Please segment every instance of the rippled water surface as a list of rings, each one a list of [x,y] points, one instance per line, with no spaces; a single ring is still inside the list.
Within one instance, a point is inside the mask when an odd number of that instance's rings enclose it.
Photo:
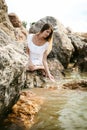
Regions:
[[[87,96],[87,92],[78,90],[62,89],[63,90],[59,89],[53,90],[51,89],[37,88],[32,90],[34,92],[38,95],[44,97],[44,103],[41,109],[37,115],[35,119],[35,123],[30,130],[87,130]],[[73,73],[66,72],[66,76],[65,80],[61,80],[59,84],[66,82],[70,80],[76,80],[78,81],[82,79],[85,80],[87,80],[87,73],[82,74],[78,73],[75,71],[71,72]]]
[[[87,92],[82,91],[78,90],[55,90],[39,88],[38,90],[37,88],[32,90],[39,95],[44,97],[45,100],[43,105],[40,111],[37,115],[35,120],[36,122],[30,130],[87,130],[87,97]]]

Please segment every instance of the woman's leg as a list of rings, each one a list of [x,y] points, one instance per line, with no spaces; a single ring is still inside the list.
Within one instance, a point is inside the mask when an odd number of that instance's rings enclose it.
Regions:
[[[30,63],[29,61],[26,65],[26,67],[25,67],[27,71],[31,71],[32,72],[36,70],[40,70],[43,76],[46,76],[46,73],[43,65],[36,65],[30,64]]]
[[[31,65],[27,66],[27,71],[31,71],[32,72],[36,70],[40,70],[43,76],[46,76],[46,72],[45,71],[44,66],[41,65],[41,66],[36,65],[30,66]]]
[[[27,63],[26,66],[26,70],[30,70],[31,71],[43,69],[44,71],[44,66],[40,65],[31,65]]]

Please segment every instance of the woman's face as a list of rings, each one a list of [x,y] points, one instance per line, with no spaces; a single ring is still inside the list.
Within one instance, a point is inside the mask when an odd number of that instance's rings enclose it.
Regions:
[[[43,30],[42,35],[45,39],[46,38],[50,35],[51,31],[51,29],[48,29],[44,31]]]

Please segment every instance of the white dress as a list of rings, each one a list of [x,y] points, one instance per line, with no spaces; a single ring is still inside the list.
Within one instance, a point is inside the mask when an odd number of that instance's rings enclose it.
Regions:
[[[32,42],[32,38],[34,34],[29,34],[27,39],[27,43],[30,51],[29,58],[33,64],[34,65],[43,65],[42,58],[43,60],[43,55],[44,53],[48,48],[49,43],[47,42],[41,46],[36,45]]]

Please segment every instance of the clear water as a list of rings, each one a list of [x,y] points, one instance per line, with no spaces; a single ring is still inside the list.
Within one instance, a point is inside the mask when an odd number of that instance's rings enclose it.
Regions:
[[[39,95],[44,97],[45,99],[44,103],[41,109],[37,115],[36,114],[35,123],[30,130],[87,130],[87,97],[87,92],[85,92],[77,90],[52,90],[44,89],[40,88],[42,89],[33,89],[33,91]]]
[[[64,89],[65,90],[57,89],[55,90],[43,88],[37,88],[32,90],[34,92],[38,95],[44,97],[44,103],[41,109],[38,114],[37,114],[35,119],[35,123],[30,130],[87,130],[87,96],[87,92],[85,91],[76,90]],[[75,71],[72,72],[74,73],[70,73],[66,72],[66,77],[65,79],[60,81],[59,84],[66,82],[70,80],[78,80],[82,79],[86,80],[87,78],[87,73],[81,74],[80,74]]]

